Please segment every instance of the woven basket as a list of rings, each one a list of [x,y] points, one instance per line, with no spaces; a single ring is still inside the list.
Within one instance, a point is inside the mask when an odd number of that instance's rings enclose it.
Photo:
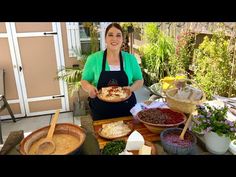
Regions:
[[[196,109],[196,105],[202,104],[205,100],[206,100],[204,91],[202,89],[195,81],[188,79],[183,79],[187,82],[185,83],[189,82],[196,85],[201,91],[202,92],[202,96],[201,100],[196,101],[188,100],[183,100],[177,99],[174,97],[178,90],[178,88],[175,88],[169,89],[165,92],[166,98],[165,97],[168,106],[172,109],[176,111],[179,111],[185,113],[191,113],[195,111]]]

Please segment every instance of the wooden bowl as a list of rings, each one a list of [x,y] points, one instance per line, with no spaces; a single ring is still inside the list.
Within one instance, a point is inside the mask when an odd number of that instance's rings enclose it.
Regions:
[[[153,133],[158,134],[159,134],[164,130],[167,128],[177,127],[182,124],[186,122],[187,118],[186,117],[183,113],[173,111],[173,110],[166,108],[150,108],[152,109],[148,109],[140,111],[136,116],[137,119],[142,123],[143,123],[146,128]],[[182,116],[183,120],[177,123],[169,124],[163,124],[153,123],[145,121],[142,119],[140,114],[143,112],[146,112],[150,110],[153,111],[160,109],[158,110],[167,109],[173,113],[175,113],[179,115],[180,116]],[[158,116],[154,118],[156,119],[160,118],[158,117]]]
[[[147,124],[145,123],[147,122],[143,122],[144,126],[151,132],[156,134],[160,134],[161,132],[167,128],[168,127],[159,126],[155,126]]]
[[[69,151],[66,151],[62,153],[59,154],[62,155],[66,155],[71,154],[77,151],[83,143],[85,140],[86,135],[84,130],[80,127],[76,125],[68,123],[61,123],[56,125],[54,134],[58,135],[59,134],[71,135],[77,139],[78,141],[78,145]],[[31,153],[29,153],[31,146],[39,140],[46,136],[48,132],[49,126],[45,126],[47,127],[43,127],[33,132],[22,140],[20,144],[20,153],[23,155],[31,155]],[[53,153],[52,155],[58,155]]]

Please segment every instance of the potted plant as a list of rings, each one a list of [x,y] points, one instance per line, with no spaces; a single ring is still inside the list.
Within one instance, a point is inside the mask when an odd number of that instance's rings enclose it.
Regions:
[[[193,121],[192,130],[197,133],[203,134],[204,136],[206,147],[209,152],[216,154],[223,154],[227,151],[229,147],[230,141],[236,138],[236,122],[227,119],[227,115],[228,107],[224,106],[216,106],[205,103],[205,104],[197,106],[197,115],[193,115]]]
[[[68,87],[68,90],[70,97],[73,97],[75,92],[76,93],[78,98],[75,102],[74,100],[74,115],[85,115],[86,113],[87,105],[87,101],[83,99],[85,97],[81,88],[81,83],[80,83],[82,75],[82,73],[87,57],[87,55],[78,55],[82,52],[76,52],[76,49],[75,51],[76,57],[78,61],[78,64],[71,67],[67,67],[63,68],[58,72],[57,79],[60,79],[66,82]]]
[[[57,79],[61,79],[65,81],[68,85],[68,89],[70,96],[73,96],[74,91],[78,91],[79,90],[81,85],[80,83],[85,62],[86,62],[87,57],[86,55],[82,55],[79,57],[77,56],[78,61],[79,59],[79,63],[78,65],[74,65],[71,67],[66,67],[60,70],[58,73]]]

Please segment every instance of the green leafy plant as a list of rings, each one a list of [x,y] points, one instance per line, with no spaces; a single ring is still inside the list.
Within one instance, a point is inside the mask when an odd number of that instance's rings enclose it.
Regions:
[[[81,88],[81,83],[80,83],[82,75],[82,72],[88,55],[95,52],[99,50],[99,41],[98,39],[99,35],[98,31],[98,26],[95,24],[91,22],[83,22],[83,26],[88,29],[89,29],[90,41],[90,46],[91,50],[87,53],[82,55],[82,51],[76,48],[73,48],[73,52],[74,52],[79,63],[78,66],[72,67],[67,67],[62,69],[58,72],[58,76],[57,79],[61,79],[65,81],[67,83],[68,87],[68,91],[71,97],[72,95],[73,97],[73,93]]]
[[[99,32],[98,34],[99,29],[97,25],[96,25],[92,22],[83,22],[83,25],[84,27],[89,29],[90,39],[90,45],[91,49],[90,53],[93,53],[99,50]]]
[[[189,74],[190,70],[189,70],[193,60],[193,56],[196,38],[196,34],[193,33],[188,30],[186,31],[184,31],[177,36],[177,40],[175,53],[171,56],[169,62],[171,70],[170,71],[171,75],[175,75],[179,73],[184,73]]]
[[[228,108],[226,107],[218,107],[210,106],[209,104],[205,103],[205,104],[197,106],[197,110],[198,114],[193,117],[194,119],[194,123],[192,127],[192,130],[195,132],[200,133],[204,133],[204,134],[210,131],[212,131],[216,133],[220,136],[226,135],[224,136],[228,137],[232,139],[235,139],[236,137],[235,132],[236,134],[236,123],[235,121],[231,121],[227,119],[227,114]]]
[[[76,58],[79,58],[79,62],[78,66],[72,67],[68,67],[61,69],[58,73],[57,79],[61,79],[65,81],[67,83],[68,87],[68,91],[70,96],[72,96],[74,92],[74,91],[78,91],[80,89],[81,85],[80,81],[81,81],[82,74],[83,70],[87,57],[87,55],[82,55]]]
[[[229,86],[233,84],[233,80],[230,79],[231,64],[231,56],[228,50],[229,44],[229,40],[226,36],[224,30],[215,31],[210,39],[208,36],[204,37],[204,40],[199,46],[197,50],[196,48],[194,61],[195,67],[195,79],[202,87],[205,92],[208,99],[211,99],[214,94],[216,94],[224,96],[228,96]]]
[[[150,77],[154,78],[153,82],[149,83],[152,84],[158,81],[168,75],[169,75],[169,67],[168,63],[169,61],[169,57],[173,54],[174,50],[174,43],[172,39],[161,31],[158,28],[156,23],[149,23],[145,25],[144,30],[144,39],[147,41],[145,45],[140,48],[139,50],[141,54],[142,68],[148,72],[146,73],[150,73]],[[153,76],[151,76],[152,73]]]

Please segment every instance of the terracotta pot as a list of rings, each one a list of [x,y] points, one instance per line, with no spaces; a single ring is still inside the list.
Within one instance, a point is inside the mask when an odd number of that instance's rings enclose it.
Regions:
[[[76,137],[77,139],[78,137],[79,142],[78,146],[69,152],[66,152],[62,155],[66,155],[73,154],[80,150],[81,145],[84,143],[86,135],[84,130],[80,127],[76,125],[68,123],[58,123],[56,125],[54,134],[68,134]],[[47,126],[42,128],[41,128],[33,132],[22,140],[20,144],[20,153],[23,155],[29,155],[29,151],[32,145],[37,141],[42,138],[46,136],[49,128],[49,126]]]

